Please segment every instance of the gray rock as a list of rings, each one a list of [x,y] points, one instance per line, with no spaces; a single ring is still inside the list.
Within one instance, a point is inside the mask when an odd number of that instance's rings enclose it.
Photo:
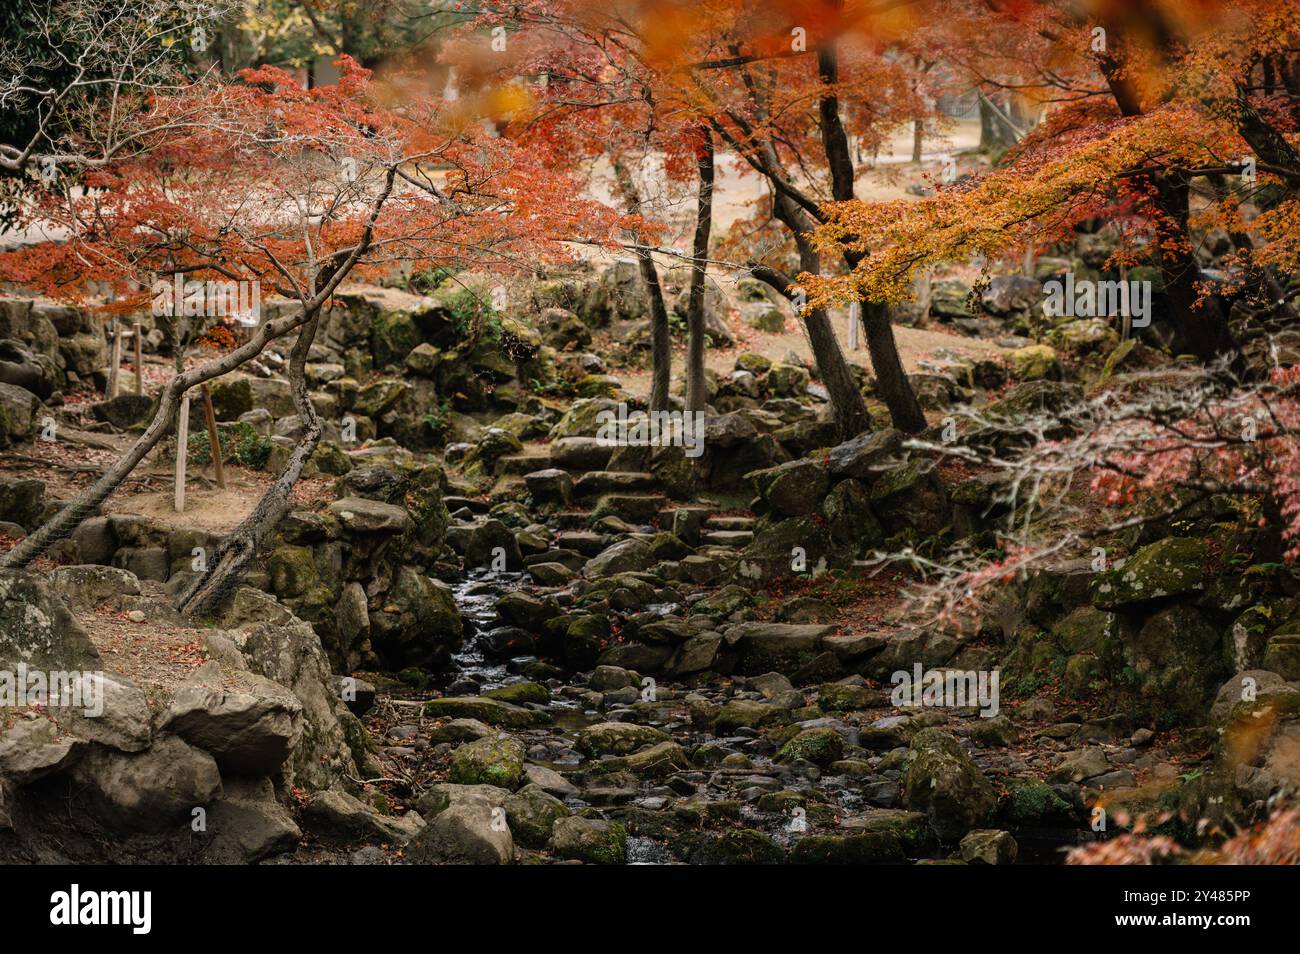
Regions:
[[[112,567],[88,564],[56,568],[50,575],[50,583],[67,605],[75,611],[88,610],[122,595],[140,595],[139,580],[135,575],[125,570]]]
[[[217,764],[209,754],[173,736],[162,736],[146,751],[136,754],[128,754],[102,748],[92,749],[72,767],[72,778],[88,795],[95,811],[105,823],[120,830],[160,832],[189,820],[195,807],[206,806],[221,790],[221,780]]]
[[[395,534],[403,532],[411,526],[411,517],[405,509],[395,505],[358,497],[352,497],[335,501],[326,508],[338,517],[343,526],[355,533],[380,533]]]
[[[513,862],[514,842],[507,820],[504,805],[496,807],[477,801],[454,802],[434,817],[407,846],[405,857],[414,864],[509,864]]]
[[[288,689],[264,677],[242,672],[224,674],[216,663],[208,663],[195,672],[190,683],[178,689],[170,707],[160,721],[160,729],[173,733],[211,754],[223,769],[237,773],[258,775],[274,773],[289,758],[303,734],[303,706]]]

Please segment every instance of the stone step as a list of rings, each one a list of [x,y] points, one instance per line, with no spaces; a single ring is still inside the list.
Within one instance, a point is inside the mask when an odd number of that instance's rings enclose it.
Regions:
[[[519,455],[507,455],[497,459],[494,465],[493,471],[495,476],[512,475],[524,475],[552,467],[551,454],[544,452],[532,452]]]
[[[603,471],[590,471],[581,475],[574,483],[574,494],[579,499],[588,499],[612,493],[628,493],[642,491],[653,491],[657,486],[657,480],[653,474],[641,472]]]
[[[549,525],[558,530],[565,531],[586,530],[591,525],[592,515],[589,511],[559,511],[547,520]]]
[[[603,516],[612,515],[633,523],[644,524],[650,523],[668,503],[668,498],[661,494],[607,494],[599,499],[593,509],[593,517],[597,519]]]
[[[720,546],[739,549],[747,546],[753,541],[754,533],[749,530],[713,530],[702,532],[701,537],[702,545]]]
[[[608,543],[609,539],[606,535],[587,531],[572,530],[559,533],[555,541],[555,546],[560,549],[571,550],[588,557],[594,556],[603,551]],[[584,513],[583,518],[590,517]]]
[[[561,439],[549,445],[550,466],[556,467],[572,471],[585,471],[600,470],[607,466],[615,448],[612,444],[605,444],[593,437],[570,437]]]
[[[719,516],[715,515],[708,518],[704,524],[704,531],[745,531],[752,530],[757,522],[755,517]]]

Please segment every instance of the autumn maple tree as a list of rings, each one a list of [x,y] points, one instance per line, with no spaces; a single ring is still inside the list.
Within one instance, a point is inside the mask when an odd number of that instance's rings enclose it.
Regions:
[[[477,102],[429,96],[414,78],[395,75],[381,85],[348,57],[339,58],[339,83],[305,90],[288,72],[270,66],[244,72],[229,81],[212,75],[178,90],[153,89],[135,103],[141,125],[130,154],[87,165],[80,190],[50,187],[28,190],[21,211],[23,221],[57,227],[67,240],[28,246],[0,257],[0,275],[50,295],[82,302],[107,285],[118,311],[147,306],[154,277],[178,274],[194,280],[251,281],[293,304],[260,323],[246,340],[173,376],[162,389],[156,411],[142,435],[105,474],[2,559],[6,567],[23,567],[96,509],[173,426],[183,393],[254,358],[273,340],[293,337],[287,373],[305,435],[254,509],[228,537],[206,571],[180,597],[180,608],[191,613],[214,604],[290,506],[290,493],[321,436],[322,424],[308,396],[304,370],[323,309],[343,281],[388,276],[395,268],[478,267],[507,270],[559,254],[559,238],[605,242],[621,223],[600,205],[576,198],[569,182],[508,140],[494,135]]]

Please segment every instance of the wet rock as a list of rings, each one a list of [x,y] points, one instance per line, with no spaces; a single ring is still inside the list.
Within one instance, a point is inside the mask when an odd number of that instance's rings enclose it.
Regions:
[[[581,861],[585,863],[609,865],[624,864],[626,860],[626,831],[621,824],[575,816],[557,819],[554,824],[551,841],[552,848],[559,857]]]
[[[578,732],[575,741],[575,748],[592,758],[602,755],[628,755],[645,746],[671,741],[667,734],[655,728],[631,723],[605,722],[585,727]]]
[[[448,586],[425,576],[414,567],[402,567],[379,609],[370,614],[371,637],[377,652],[391,665],[396,667],[415,666],[437,669],[448,664],[452,652],[460,647],[464,633],[464,624]]]
[[[459,718],[476,719],[488,725],[510,728],[524,728],[548,723],[550,719],[545,713],[522,708],[485,697],[446,697],[427,701],[424,710],[426,716],[433,718]]]
[[[904,853],[900,841],[894,833],[884,831],[845,835],[814,835],[801,838],[791,848],[788,861],[792,864],[809,865],[852,865],[898,863],[904,860]]]
[[[992,865],[1008,865],[1014,863],[1018,854],[1018,845],[1008,831],[983,829],[970,832],[962,838],[959,848],[963,862]]]
[[[695,849],[690,858],[691,864],[716,865],[772,865],[784,863],[785,851],[769,835],[753,829],[736,829],[706,839]]]

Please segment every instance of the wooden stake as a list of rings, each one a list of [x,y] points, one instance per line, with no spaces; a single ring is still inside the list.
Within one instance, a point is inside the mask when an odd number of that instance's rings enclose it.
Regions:
[[[851,353],[858,351],[860,347],[860,304],[856,300],[849,304],[848,331],[847,337],[848,349]]]
[[[142,325],[137,321],[133,327],[134,361],[136,378],[135,385],[135,395],[143,395],[143,372],[142,349]]]
[[[179,413],[177,432],[177,452],[175,468],[175,500],[174,505],[176,513],[183,513],[185,502],[185,488],[188,441],[188,431],[190,404],[190,397],[187,392],[183,397]]]
[[[213,404],[208,388],[205,384],[201,389],[211,454],[214,466],[216,484],[218,488],[224,490],[226,486],[222,456]]]
[[[121,332],[120,323],[115,320],[113,324],[113,344],[110,361],[108,390],[107,399],[113,399],[118,395],[119,377],[119,372],[121,361]]]

